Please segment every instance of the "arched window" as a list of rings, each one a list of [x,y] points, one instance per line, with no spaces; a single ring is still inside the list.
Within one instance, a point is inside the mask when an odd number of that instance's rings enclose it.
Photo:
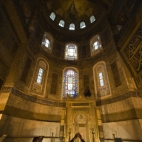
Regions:
[[[40,84],[41,84],[43,78],[43,74],[44,70],[41,68],[39,68],[37,79],[37,83]]]
[[[97,98],[99,98],[105,96],[110,95],[110,89],[108,77],[105,63],[103,62],[98,63],[97,65],[95,65],[93,73],[94,73],[94,82],[96,82],[95,91],[96,89]]]
[[[75,30],[75,24],[71,23],[69,26],[69,30]]]
[[[95,35],[90,41],[90,46],[91,56],[95,55],[97,53],[102,49],[101,40],[99,35]]]
[[[82,29],[86,27],[86,26],[85,22],[81,22],[80,25],[81,30]]]
[[[44,59],[40,58],[37,60],[37,62],[34,73],[33,74],[33,79],[31,87],[31,92],[37,95],[45,95],[46,90],[45,87],[47,79],[48,69],[48,65],[46,61]]]
[[[76,69],[72,68],[68,68],[64,70],[63,75],[63,79],[62,94],[62,98],[68,98],[66,97],[76,98],[78,95],[78,73]]]
[[[92,23],[96,20],[93,14],[91,17],[90,15],[90,23]]]
[[[60,27],[64,27],[65,23],[65,21],[61,20],[60,19],[59,25]]]
[[[54,21],[56,17],[55,13],[53,11],[50,15],[50,18]]]
[[[45,32],[43,36],[41,47],[43,47],[47,52],[51,53],[53,45],[53,39],[51,35],[49,33]]]
[[[74,44],[67,44],[65,48],[65,59],[70,60],[76,60],[77,58],[77,46]]]

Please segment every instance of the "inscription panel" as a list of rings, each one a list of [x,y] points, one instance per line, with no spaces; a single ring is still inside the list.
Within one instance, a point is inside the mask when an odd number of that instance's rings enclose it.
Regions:
[[[124,53],[127,58],[129,62],[132,66],[136,73],[139,74],[142,70],[142,25],[137,31],[131,40],[125,48],[124,51]]]
[[[134,73],[136,78],[135,79],[138,86],[138,87],[142,87],[142,25],[141,25],[132,38],[125,48],[123,49],[123,53],[125,56],[127,60],[127,61],[132,69]]]

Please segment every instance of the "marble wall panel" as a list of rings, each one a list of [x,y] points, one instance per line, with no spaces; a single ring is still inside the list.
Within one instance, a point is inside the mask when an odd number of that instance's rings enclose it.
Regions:
[[[139,121],[141,129],[142,129],[142,119],[139,119]]]
[[[13,142],[24,142],[24,139],[28,141],[26,142],[31,142],[31,139],[26,139],[29,137],[42,136],[51,137],[53,132],[53,136],[55,137],[59,137],[60,125],[60,123],[50,122],[46,122],[33,120],[29,120],[13,117],[5,115],[4,115],[0,123],[0,125],[3,121],[5,127],[3,129],[1,124],[0,127],[0,133],[2,134],[6,134],[7,136],[7,137],[5,141],[6,142],[11,140]],[[51,141],[51,139],[46,139],[42,142],[46,142]],[[13,139],[13,137],[19,137],[19,141],[17,138]],[[55,140],[57,141],[58,140],[59,142],[59,139]]]
[[[107,123],[103,123],[103,125],[104,135],[105,139],[113,139],[113,135],[111,134],[115,134],[116,137],[119,137],[123,139],[136,140],[142,140],[142,136],[141,134],[142,130],[140,126],[140,124],[138,120],[127,120],[129,121],[113,122]]]
[[[21,98],[11,94],[7,104],[8,106],[12,106],[19,109],[24,110],[31,112],[39,113],[50,114],[58,115],[61,114],[62,107],[57,107],[53,105],[54,106],[39,104],[40,103],[35,103],[31,101],[29,101],[25,99]]]
[[[109,104],[105,105],[104,105],[100,108],[102,109],[101,114],[106,114],[107,113],[111,114],[112,113],[116,113],[129,110],[132,109],[133,109],[133,104],[131,98],[124,100]]]
[[[142,109],[142,98],[138,97],[136,97],[132,99],[133,104],[135,108]]]

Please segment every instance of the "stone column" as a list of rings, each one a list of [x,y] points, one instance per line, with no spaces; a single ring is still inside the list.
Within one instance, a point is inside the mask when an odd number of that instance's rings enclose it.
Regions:
[[[100,111],[99,109],[96,109],[97,117],[98,122],[98,126],[99,134],[100,142],[104,142],[104,136],[103,129],[101,116]]]
[[[60,124],[60,141],[63,142],[64,140],[63,136],[64,138],[64,133],[65,125],[64,127],[65,123],[65,116],[66,110],[64,109],[62,109],[61,119]]]

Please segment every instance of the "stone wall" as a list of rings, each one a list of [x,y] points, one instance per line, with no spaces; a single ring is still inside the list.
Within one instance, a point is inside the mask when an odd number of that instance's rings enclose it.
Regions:
[[[3,141],[8,142],[31,142],[33,137],[40,136],[52,137],[52,134],[54,137],[59,137],[60,125],[60,123],[58,122],[49,122],[34,120],[23,119],[21,118],[4,115],[3,116],[0,123],[0,134],[3,135],[3,134],[7,135],[6,139]],[[51,138],[45,138],[43,142],[51,142]],[[55,142],[59,142],[60,141],[59,138],[56,138],[55,141]]]

